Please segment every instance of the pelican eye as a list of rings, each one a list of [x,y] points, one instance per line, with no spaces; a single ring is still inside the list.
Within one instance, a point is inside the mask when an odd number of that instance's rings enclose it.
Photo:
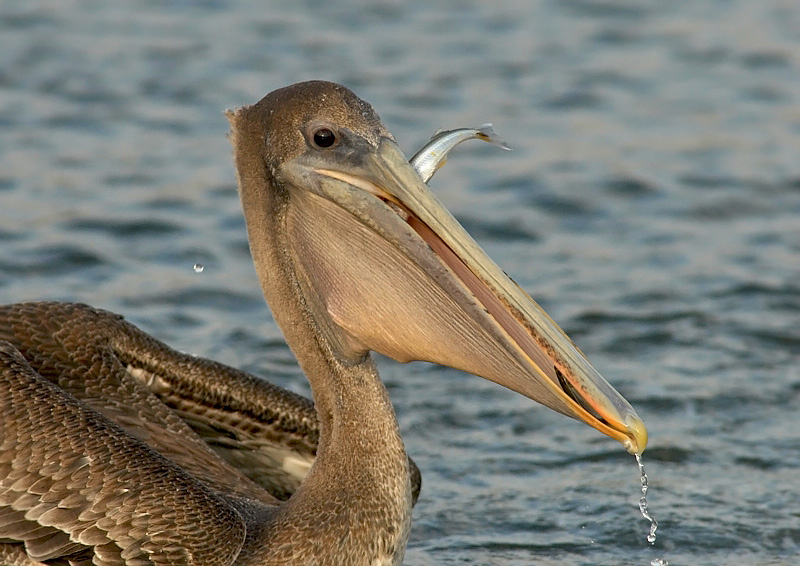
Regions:
[[[312,138],[315,145],[320,148],[330,148],[337,142],[337,138],[334,132],[327,128],[320,128],[313,133]]]

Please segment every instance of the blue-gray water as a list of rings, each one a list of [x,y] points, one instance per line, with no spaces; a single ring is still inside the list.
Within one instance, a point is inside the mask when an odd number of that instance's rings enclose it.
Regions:
[[[650,509],[661,525],[655,550],[646,546],[647,524],[638,515],[639,477],[634,459],[601,434],[478,378],[426,365],[381,363],[410,450],[425,479],[406,558],[406,564],[577,565],[647,564],[657,555],[679,564],[793,565],[800,550],[800,13],[797,0],[468,2],[441,0],[422,2],[210,0],[199,2],[48,1],[0,3],[0,300],[57,299],[83,301],[118,312],[174,346],[254,371],[295,390],[307,389],[262,300],[248,254],[222,110],[257,100],[273,88],[313,77],[343,82],[374,105],[409,156],[438,128],[491,123],[516,150],[508,153],[478,142],[462,146],[430,184],[490,254],[557,319],[599,369],[636,407],[651,432],[645,463],[650,476]]]

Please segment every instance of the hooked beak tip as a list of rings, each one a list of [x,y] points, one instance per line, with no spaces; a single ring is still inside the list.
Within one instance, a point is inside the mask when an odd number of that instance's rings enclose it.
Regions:
[[[648,440],[648,434],[645,426],[642,420],[635,413],[627,416],[624,423],[627,431],[627,438],[624,439],[623,444],[625,448],[630,454],[637,455],[641,454],[646,448]]]

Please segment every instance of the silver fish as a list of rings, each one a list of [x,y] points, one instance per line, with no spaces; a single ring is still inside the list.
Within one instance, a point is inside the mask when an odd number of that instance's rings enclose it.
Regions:
[[[512,149],[494,131],[491,123],[487,123],[477,128],[462,128],[450,130],[439,130],[433,136],[409,161],[422,179],[426,184],[432,178],[436,171],[445,164],[449,152],[459,144],[470,139],[479,139],[496,145],[506,150]]]

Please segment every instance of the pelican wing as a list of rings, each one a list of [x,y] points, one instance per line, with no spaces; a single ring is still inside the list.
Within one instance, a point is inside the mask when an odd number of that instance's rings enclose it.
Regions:
[[[0,337],[16,345],[38,373],[102,414],[219,493],[258,500],[269,505],[288,498],[297,489],[314,461],[319,435],[318,419],[311,400],[218,362],[178,352],[125,321],[121,316],[80,304],[39,302],[0,306]],[[416,465],[409,461],[415,502],[421,488],[421,476]]]
[[[0,308],[0,339],[7,340],[22,353],[34,371],[155,450],[216,491],[227,495],[257,499],[267,503],[276,503],[275,499],[244,475],[218,457],[200,437],[178,416],[167,407],[142,383],[131,374],[131,351],[142,357],[159,354],[159,343],[123,320],[120,316],[81,304],[37,302],[8,305]],[[72,421],[62,421],[61,428],[81,428]],[[40,434],[41,439],[53,431],[45,428]]]
[[[0,541],[25,543],[25,557],[42,562],[106,565],[146,565],[231,564],[244,544],[246,527],[242,517],[228,501],[95,410],[38,374],[12,344],[0,341],[0,535]],[[22,554],[19,546],[3,545],[4,554]]]

